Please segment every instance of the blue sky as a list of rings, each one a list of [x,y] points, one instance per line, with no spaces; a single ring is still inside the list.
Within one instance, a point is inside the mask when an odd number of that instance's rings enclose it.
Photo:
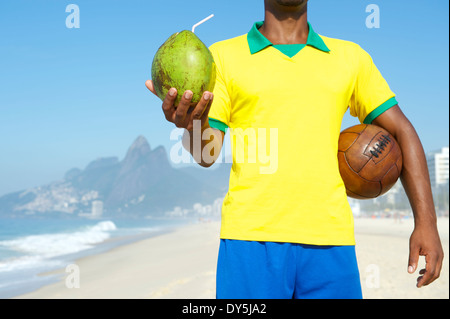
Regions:
[[[153,148],[163,144],[168,149],[175,143],[168,138],[174,126],[165,121],[160,108],[161,102],[147,91],[143,83],[149,78],[153,56],[158,48],[172,33],[186,29],[213,12],[215,17],[196,29],[196,34],[208,45],[221,40],[247,33],[255,21],[263,20],[263,0],[192,1],[112,0],[2,0],[0,6],[0,194],[6,193],[44,184],[62,178],[66,171],[74,167],[84,168],[90,161],[100,157],[116,156],[122,159],[128,147],[138,135],[144,135]],[[368,51],[396,94],[401,107],[418,131],[427,152],[449,144],[448,6],[448,1],[436,0],[423,1],[355,0],[309,0],[309,20],[318,34],[354,41]],[[381,22],[380,29],[367,29],[366,24],[366,6],[373,3],[379,5]],[[66,6],[73,3],[80,7],[80,29],[66,28]],[[357,124],[347,113],[342,126]]]

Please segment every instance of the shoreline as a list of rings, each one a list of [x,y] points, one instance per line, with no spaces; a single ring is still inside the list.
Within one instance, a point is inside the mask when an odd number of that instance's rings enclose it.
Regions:
[[[197,236],[199,232],[209,237],[216,237],[217,249],[219,241],[219,222],[188,224],[174,229],[169,233],[165,233],[128,244],[118,246],[100,254],[82,257],[75,260],[74,264],[78,266],[79,270],[80,288],[67,288],[66,280],[70,274],[61,269],[49,272],[53,275],[59,275],[60,279],[56,282],[27,293],[10,298],[13,299],[90,299],[94,298],[119,299],[165,298],[166,294],[180,296],[172,298],[183,298],[183,291],[178,291],[178,286],[190,283],[195,286],[197,280],[207,281],[204,286],[208,292],[203,294],[201,287],[191,287],[191,289],[198,290],[199,298],[215,298],[215,291],[208,291],[210,286],[215,288],[215,266],[217,254],[215,242],[205,241],[203,236]],[[206,262],[204,256],[206,251],[208,256]],[[147,281],[141,278],[150,277]],[[210,258],[215,253],[216,257]]]
[[[59,280],[34,291],[13,297],[13,299],[111,299],[215,299],[215,274],[219,242],[220,221],[183,225],[169,232],[115,247],[105,252],[80,258],[74,262],[79,268],[80,288],[67,288],[65,281],[70,274],[61,269],[50,273],[61,276]],[[448,253],[449,249],[448,218],[438,218],[438,224],[445,255],[441,277],[430,285],[419,289],[415,287],[418,270],[412,275],[407,273],[409,235],[413,228],[413,219],[404,219],[399,223],[391,219],[355,218],[356,248],[364,299],[449,299],[449,270]],[[424,262],[421,256],[418,269],[422,268]]]
[[[115,234],[115,228],[110,237],[101,242],[90,245],[91,247],[87,249],[83,249],[75,252],[62,255],[57,255],[53,257],[38,259],[38,262],[47,264],[47,267],[42,265],[38,265],[33,268],[28,268],[18,269],[10,275],[10,278],[17,278],[16,282],[13,286],[6,280],[0,291],[0,299],[9,299],[37,291],[39,289],[61,281],[61,277],[69,275],[65,272],[67,266],[75,264],[79,260],[106,253],[118,247],[129,245],[144,240],[170,233],[181,227],[192,224],[193,220],[181,221],[148,227],[136,228],[121,225],[119,234]],[[16,260],[19,260],[26,257],[19,256]],[[66,236],[71,236],[72,233],[68,232]]]

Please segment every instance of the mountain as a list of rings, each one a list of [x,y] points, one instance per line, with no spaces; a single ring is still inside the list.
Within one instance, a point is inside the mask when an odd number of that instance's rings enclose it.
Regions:
[[[162,216],[167,212],[175,208],[188,208],[196,204],[207,205],[224,196],[227,190],[230,168],[230,164],[217,164],[218,168],[213,167],[207,169],[193,166],[176,169],[171,166],[166,150],[162,146],[152,149],[145,137],[139,136],[131,145],[122,161],[115,157],[108,157],[96,159],[88,164],[85,169],[74,168],[67,171],[62,180],[45,185],[5,195],[0,198],[0,216],[8,216],[19,217],[31,215],[38,216],[68,216],[89,215],[92,211],[93,203],[101,201],[103,205],[103,217],[131,216],[135,217]]]

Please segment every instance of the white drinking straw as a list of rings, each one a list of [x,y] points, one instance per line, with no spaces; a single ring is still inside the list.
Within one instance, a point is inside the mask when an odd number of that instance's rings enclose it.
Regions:
[[[211,15],[202,20],[194,25],[193,24],[192,31],[194,33],[195,28],[201,24],[205,22],[215,16],[213,15],[215,14],[211,14]]]

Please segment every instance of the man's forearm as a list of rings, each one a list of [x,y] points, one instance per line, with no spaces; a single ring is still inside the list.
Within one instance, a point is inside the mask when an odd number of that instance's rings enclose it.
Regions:
[[[418,265],[419,256],[425,256],[426,265],[424,269],[420,270],[417,282],[417,287],[421,287],[429,284],[438,278],[442,267],[443,255],[443,251],[437,227],[437,221],[432,194],[429,174],[424,151],[417,133],[412,125],[397,105],[384,113],[374,120],[373,124],[378,125],[386,129],[395,137],[399,144],[403,155],[403,167],[401,177],[402,184],[409,199],[414,216],[415,226],[410,238],[410,249],[408,265],[408,272],[413,274],[416,270]]]
[[[373,124],[383,127],[391,133],[397,141],[402,151],[403,159],[403,166],[401,176],[402,183],[411,205],[416,223],[436,223],[436,217],[434,204],[432,194],[429,174],[424,151],[418,135],[410,121],[406,118],[398,107],[394,107],[374,120]]]
[[[209,167],[214,164],[218,157],[220,153],[222,147],[223,139],[223,134],[218,130],[211,128],[208,123],[202,127],[194,125],[194,129],[190,131],[185,130],[183,137],[183,147],[190,152],[195,161],[200,165],[204,167]]]
[[[416,224],[428,223],[436,224],[436,217],[428,169],[425,155],[423,147],[417,134],[412,125],[408,123],[410,125],[404,125],[396,137],[397,140],[402,150],[403,156],[403,168],[401,176],[401,180],[406,193],[409,199],[414,216]]]

